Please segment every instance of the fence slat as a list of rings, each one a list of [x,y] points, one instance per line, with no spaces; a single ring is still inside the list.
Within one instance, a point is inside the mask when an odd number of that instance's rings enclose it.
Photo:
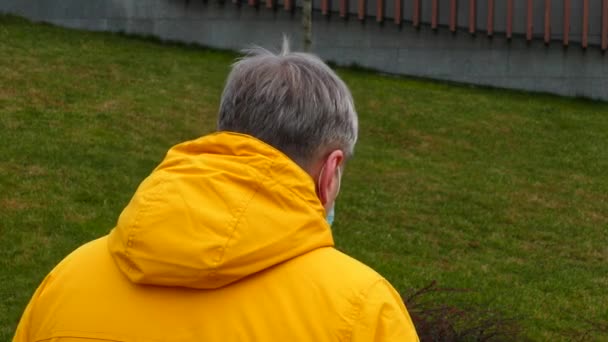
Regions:
[[[384,5],[383,1],[385,0],[376,0],[376,21],[378,22],[382,22],[383,20]]]
[[[341,19],[342,18],[347,18],[348,4],[348,0],[340,0],[339,10]]]
[[[487,27],[487,33],[490,38],[493,34],[494,28],[494,0],[488,0],[488,8]]]
[[[365,8],[366,4],[365,0],[359,0],[358,3],[358,19],[360,20],[364,20],[365,18]]]
[[[601,45],[601,49],[605,51],[608,47],[608,0],[603,0],[602,5],[602,24]]]
[[[252,7],[256,6],[256,0],[248,0],[248,1],[249,6],[253,6]]]
[[[438,4],[438,0],[432,0],[432,12],[431,25],[432,29],[437,29],[438,25],[438,10],[439,12]]]
[[[589,1],[587,0],[583,0],[583,20],[582,35],[582,39],[581,43],[582,47],[586,49],[588,45],[588,29],[589,9]]]
[[[321,3],[321,9],[322,15],[327,16],[328,14],[328,1],[330,0],[322,0]]]
[[[476,0],[469,0],[469,33],[474,34],[476,30]]]
[[[395,5],[394,3],[395,11],[394,22],[400,25],[402,20],[402,7],[401,9],[402,4],[402,0],[395,0]]]
[[[449,25],[450,27],[450,31],[455,32],[456,32],[456,28],[457,22],[456,24],[457,18],[457,0],[450,0],[450,21]]]
[[[513,0],[507,0],[507,24],[506,35],[507,39],[511,39],[512,38],[513,24]]]
[[[550,23],[551,9],[551,0],[545,0],[544,24],[544,40],[545,44],[549,44],[551,39],[551,27]]]
[[[564,0],[564,4],[563,25],[563,44],[564,46],[568,46],[569,42],[570,24],[570,18],[571,14],[570,5],[570,0]]]
[[[526,40],[531,41],[533,37],[533,0],[527,0],[527,5],[526,26]]]
[[[420,0],[414,0],[413,7],[412,22],[414,27],[419,27],[420,23]]]
[[[292,9],[292,0],[284,0],[284,9],[287,11],[291,11]]]

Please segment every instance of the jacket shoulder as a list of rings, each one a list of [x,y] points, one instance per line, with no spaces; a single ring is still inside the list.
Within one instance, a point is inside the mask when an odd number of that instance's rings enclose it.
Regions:
[[[342,318],[341,324],[344,328],[341,335],[345,340],[358,341],[418,341],[414,326],[401,298],[398,293],[388,281],[374,270],[361,262],[333,248],[322,248],[309,253],[295,260],[295,265],[302,274],[299,278],[306,282],[308,278],[314,277],[317,291],[325,292],[324,298],[332,298],[329,302],[321,303],[326,307],[335,307]],[[313,299],[315,295],[309,292],[309,297]]]
[[[295,261],[304,264],[304,268],[311,272],[317,273],[320,279],[327,278],[331,279],[335,285],[343,284],[352,289],[362,289],[367,288],[377,282],[384,279],[382,276],[370,267],[350,256],[332,247],[318,249],[300,257]]]

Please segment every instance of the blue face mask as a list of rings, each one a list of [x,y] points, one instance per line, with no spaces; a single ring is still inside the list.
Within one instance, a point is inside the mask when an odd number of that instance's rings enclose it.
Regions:
[[[326,219],[329,225],[332,226],[334,219],[334,212],[335,214],[334,206],[332,206],[332,207],[328,213],[326,217]]]
[[[326,218],[326,220],[331,227],[333,225],[334,219],[335,207],[335,203],[334,203],[331,208],[328,212]],[[339,193],[341,182],[341,170],[338,166],[337,170],[338,178],[338,184],[336,193]],[[322,174],[325,167],[326,166],[323,166],[320,173]]]

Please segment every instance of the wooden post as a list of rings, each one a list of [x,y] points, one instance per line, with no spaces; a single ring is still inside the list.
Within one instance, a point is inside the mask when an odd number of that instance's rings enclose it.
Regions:
[[[571,14],[570,5],[570,0],[564,0],[563,28],[563,44],[564,46],[568,46],[569,42],[570,24],[570,18]]]
[[[513,24],[513,0],[507,0],[507,16],[506,35],[507,39],[511,39],[512,38]]]
[[[322,15],[327,16],[328,14],[328,4],[329,0],[322,0],[321,3],[321,9]]]
[[[589,17],[589,0],[583,0],[583,17],[582,38],[582,42],[581,40],[582,47],[586,49],[588,45],[588,31],[589,27],[588,23]]]
[[[302,30],[304,35],[303,39],[304,47],[304,51],[309,52],[311,51],[312,41],[312,0],[302,0]]]
[[[401,9],[402,4],[402,0],[395,0],[394,7],[395,7],[395,11],[394,22],[399,25],[401,24],[402,18],[402,7]]]
[[[384,5],[383,1],[385,0],[376,0],[376,21],[378,22],[382,22],[383,20],[383,15]]]
[[[551,39],[551,27],[550,23],[551,11],[551,0],[545,0],[544,31],[544,40],[545,44],[549,44]]]
[[[347,18],[348,4],[347,0],[340,0],[340,9],[339,7],[340,17],[343,18]]]
[[[359,0],[358,5],[358,19],[360,20],[364,20],[365,18],[365,11],[366,1],[364,0]]]
[[[526,40],[531,41],[533,37],[533,0],[527,0],[527,6],[526,27]]]
[[[469,33],[474,34],[475,34],[476,28],[476,0],[469,0]]]
[[[432,0],[432,12],[431,25],[432,29],[437,29],[438,25],[438,0]]]
[[[413,7],[412,23],[414,27],[418,28],[420,24],[420,0],[414,0]]]
[[[450,31],[455,32],[456,32],[457,26],[456,28],[457,22],[457,0],[450,0],[450,21],[449,25],[450,27]]]
[[[488,8],[487,27],[487,33],[490,38],[493,35],[494,21],[494,0],[488,0]]]
[[[608,47],[608,0],[603,0],[602,5],[602,25],[601,44],[601,48],[604,52]]]

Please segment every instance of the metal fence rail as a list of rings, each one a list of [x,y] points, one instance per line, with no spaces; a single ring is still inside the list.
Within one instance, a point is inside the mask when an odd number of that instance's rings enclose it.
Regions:
[[[583,48],[598,46],[603,51],[608,50],[608,0],[431,0],[313,0],[313,8],[328,18],[336,16],[344,20],[374,21],[380,24],[391,22],[396,25],[411,25],[416,28],[427,25],[434,30],[447,29],[454,33],[465,31],[473,35],[484,34],[489,37],[502,34],[508,39],[542,40],[547,45],[557,41],[566,47],[575,42]],[[277,10],[281,8],[290,12],[300,6],[302,0],[246,0],[250,6]],[[239,6],[243,0],[233,0]]]

